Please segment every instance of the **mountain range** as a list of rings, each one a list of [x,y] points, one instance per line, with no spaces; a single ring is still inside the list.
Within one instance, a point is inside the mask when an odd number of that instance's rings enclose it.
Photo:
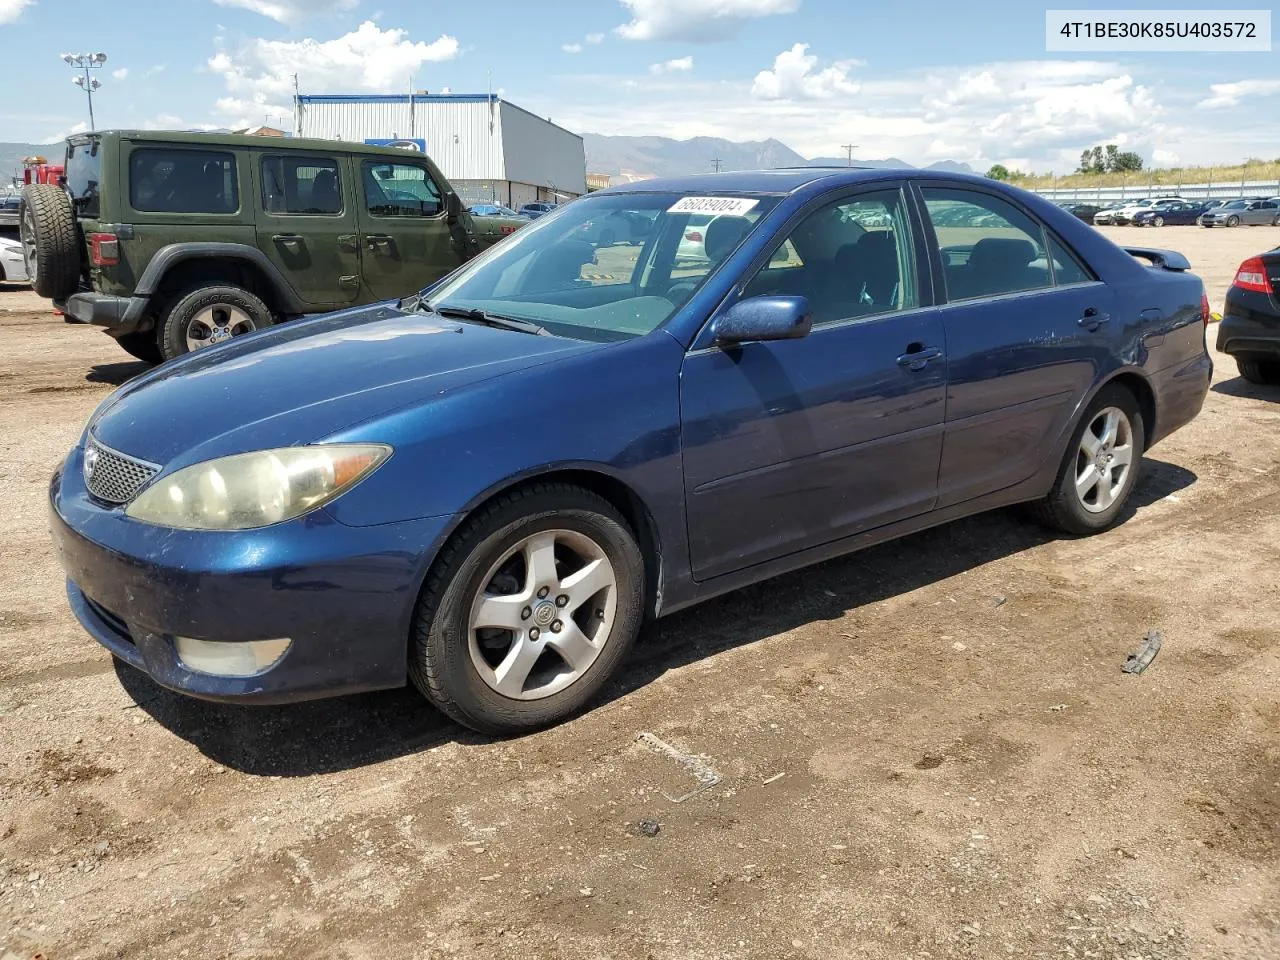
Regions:
[[[714,171],[718,168],[725,171],[798,166],[843,166],[850,163],[849,157],[825,157],[807,158],[776,139],[740,142],[718,138],[702,137],[680,140],[656,136],[613,136],[585,133],[583,137],[588,171],[592,173],[639,178],[677,176]],[[892,157],[881,159],[852,158],[852,165],[878,167],[913,167],[910,163]],[[930,164],[928,168],[972,174],[972,168],[961,162],[946,160]]]

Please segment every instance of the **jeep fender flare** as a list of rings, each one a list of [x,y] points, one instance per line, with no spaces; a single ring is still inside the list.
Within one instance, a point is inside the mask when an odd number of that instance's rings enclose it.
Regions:
[[[135,286],[134,298],[149,298],[157,292],[167,273],[177,264],[194,259],[218,259],[247,261],[260,270],[270,285],[285,314],[295,316],[309,312],[276,265],[257,247],[246,244],[227,242],[187,242],[170,244],[160,248],[152,258]]]

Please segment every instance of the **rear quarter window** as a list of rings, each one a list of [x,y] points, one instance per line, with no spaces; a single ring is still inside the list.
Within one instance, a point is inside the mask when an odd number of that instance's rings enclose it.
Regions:
[[[238,177],[235,155],[229,152],[162,148],[140,148],[132,151],[129,162],[129,182],[130,206],[140,212],[232,214],[239,210]]]

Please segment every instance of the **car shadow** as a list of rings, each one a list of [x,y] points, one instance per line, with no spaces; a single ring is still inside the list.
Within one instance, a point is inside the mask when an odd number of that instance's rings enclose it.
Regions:
[[[820,620],[835,621],[858,608],[894,597],[1049,542],[1056,535],[1022,518],[1017,510],[1002,510],[960,520],[748,587],[647,625],[622,675],[606,687],[596,704],[617,700],[682,666]],[[198,701],[159,687],[146,675],[117,660],[116,675],[136,706],[218,764],[253,775],[294,777],[341,771],[419,752],[446,743],[483,744],[491,739],[475,734],[434,711],[410,688],[278,706],[244,706]],[[1185,468],[1147,457],[1143,475],[1126,508],[1123,520],[1197,481],[1196,475]]]
[[[88,382],[109,384],[119,386],[152,369],[153,365],[140,361],[105,363],[92,366],[85,378]]]
[[[1225,380],[1212,385],[1211,390],[1216,393],[1226,396],[1263,400],[1273,402],[1280,402],[1280,385],[1269,385],[1255,384],[1239,376],[1229,380]]]

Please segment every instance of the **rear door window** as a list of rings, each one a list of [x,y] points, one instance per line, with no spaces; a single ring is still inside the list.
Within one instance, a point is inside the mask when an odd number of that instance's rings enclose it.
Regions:
[[[140,212],[234,214],[239,208],[236,156],[229,152],[163,148],[139,148],[131,152],[129,163],[129,187],[131,208]]]
[[[262,183],[263,207],[266,212],[275,215],[339,215],[343,212],[342,192],[339,164],[335,158],[304,156],[265,156],[262,161]]]
[[[365,161],[362,166],[366,203],[369,214],[375,217],[433,217],[441,213],[443,208],[440,190],[425,167],[414,164],[374,161]]]
[[[100,140],[94,138],[87,141],[69,143],[66,154],[65,175],[67,188],[71,195],[77,215],[89,218],[99,217],[100,207],[99,197],[102,165]]]

